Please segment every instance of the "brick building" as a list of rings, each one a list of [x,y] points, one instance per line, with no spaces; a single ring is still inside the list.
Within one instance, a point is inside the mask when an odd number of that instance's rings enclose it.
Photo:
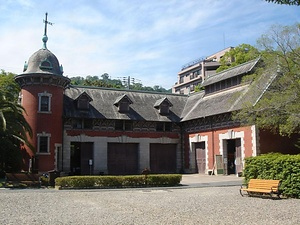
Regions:
[[[23,73],[15,77],[16,82],[21,86],[22,105],[27,111],[25,116],[33,131],[31,142],[36,149],[36,154],[24,153],[24,170],[29,168],[30,162],[34,162],[34,167],[40,172],[56,170],[69,174],[140,174],[143,169],[148,168],[154,173],[177,173],[182,172],[206,174],[213,170],[217,173],[231,174],[242,172],[244,158],[272,151],[282,151],[281,146],[275,144],[271,145],[276,140],[286,144],[285,148],[293,152],[294,148],[291,141],[265,131],[258,130],[256,126],[242,126],[231,119],[231,113],[241,108],[245,102],[254,103],[259,100],[270,83],[276,77],[276,73],[272,74],[265,74],[261,79],[254,83],[242,83],[242,76],[253,73],[260,63],[260,59],[256,59],[214,75],[207,76],[202,85],[205,90],[189,96],[176,94],[156,93],[138,91],[76,86],[70,85],[70,80],[63,75],[62,67],[53,53],[46,48],[47,39],[46,31],[43,40],[43,48],[34,53],[25,64]]]

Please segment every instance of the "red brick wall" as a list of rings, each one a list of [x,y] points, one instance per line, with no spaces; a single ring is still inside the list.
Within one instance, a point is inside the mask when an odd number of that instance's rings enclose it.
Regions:
[[[50,141],[50,155],[38,155],[38,167],[39,171],[44,171],[53,170],[54,160],[54,155],[55,143],[62,143],[62,123],[63,101],[63,89],[58,87],[45,85],[30,85],[32,86],[27,86],[22,89],[22,105],[26,111],[25,118],[32,128],[33,134],[31,141],[31,144],[37,149],[37,134],[43,132],[51,134]],[[51,101],[51,113],[38,113],[38,102],[39,98],[37,94],[45,92],[52,94]]]
[[[220,154],[220,148],[221,148],[220,144],[219,135],[221,134],[225,134],[229,131],[227,130],[231,130],[234,132],[239,132],[243,131],[244,133],[244,138],[243,136],[244,142],[244,147],[244,151],[245,157],[248,157],[253,155],[253,145],[251,125],[247,127],[243,127],[229,128],[212,131],[210,131],[195,133],[188,134],[185,139],[185,143],[189,143],[189,138],[192,138],[196,136],[194,135],[204,136],[208,136],[207,146],[206,147],[208,151],[208,169],[212,169],[214,165],[214,156]],[[189,158],[189,152],[190,150],[188,145],[185,150],[186,154],[185,155],[186,157],[185,162],[187,166],[190,159]]]

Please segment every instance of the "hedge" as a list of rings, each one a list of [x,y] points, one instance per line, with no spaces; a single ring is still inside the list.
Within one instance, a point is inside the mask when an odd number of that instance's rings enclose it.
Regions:
[[[135,187],[146,187],[169,186],[175,186],[179,185],[182,178],[182,174],[162,174],[156,175],[153,174],[149,175],[134,175],[128,176],[130,175],[122,176],[75,176],[59,177],[55,179],[55,186],[59,188],[59,189],[74,188],[78,189],[83,188],[112,188]]]
[[[296,155],[285,155],[278,153],[270,153],[254,157],[250,157],[245,159],[245,167],[244,171],[245,183],[248,183],[250,179],[272,179],[281,180],[281,184],[279,189],[284,196],[296,198],[300,198],[300,154]]]

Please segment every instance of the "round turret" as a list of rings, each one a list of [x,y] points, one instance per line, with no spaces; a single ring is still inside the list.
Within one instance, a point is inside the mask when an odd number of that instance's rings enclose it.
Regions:
[[[21,86],[21,103],[26,112],[25,117],[32,130],[32,137],[28,138],[31,144],[35,149],[35,152],[31,152],[27,146],[24,147],[28,155],[31,160],[24,160],[24,171],[30,167],[41,172],[57,169],[57,155],[62,151],[62,131],[63,105],[64,91],[68,86],[70,82],[69,78],[63,76],[63,71],[56,56],[46,48],[47,39],[46,26],[51,23],[47,21],[47,15],[46,13],[45,28],[45,33],[42,39],[43,43],[43,48],[35,52],[24,65],[23,73],[15,76],[15,81]]]
[[[36,52],[29,58],[28,63],[26,63],[24,67],[23,74],[35,73],[39,73],[57,75],[63,75],[62,66],[59,65],[59,62],[55,55],[50,51],[47,49],[41,49]]]

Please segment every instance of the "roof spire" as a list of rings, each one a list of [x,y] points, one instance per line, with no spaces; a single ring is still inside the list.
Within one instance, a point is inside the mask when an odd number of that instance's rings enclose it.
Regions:
[[[42,39],[43,43],[43,49],[47,49],[46,44],[48,40],[47,33],[47,24],[52,25],[54,24],[52,23],[48,21],[47,22],[47,17],[48,13],[46,11],[45,16],[45,20],[42,21],[45,23],[44,34]]]

